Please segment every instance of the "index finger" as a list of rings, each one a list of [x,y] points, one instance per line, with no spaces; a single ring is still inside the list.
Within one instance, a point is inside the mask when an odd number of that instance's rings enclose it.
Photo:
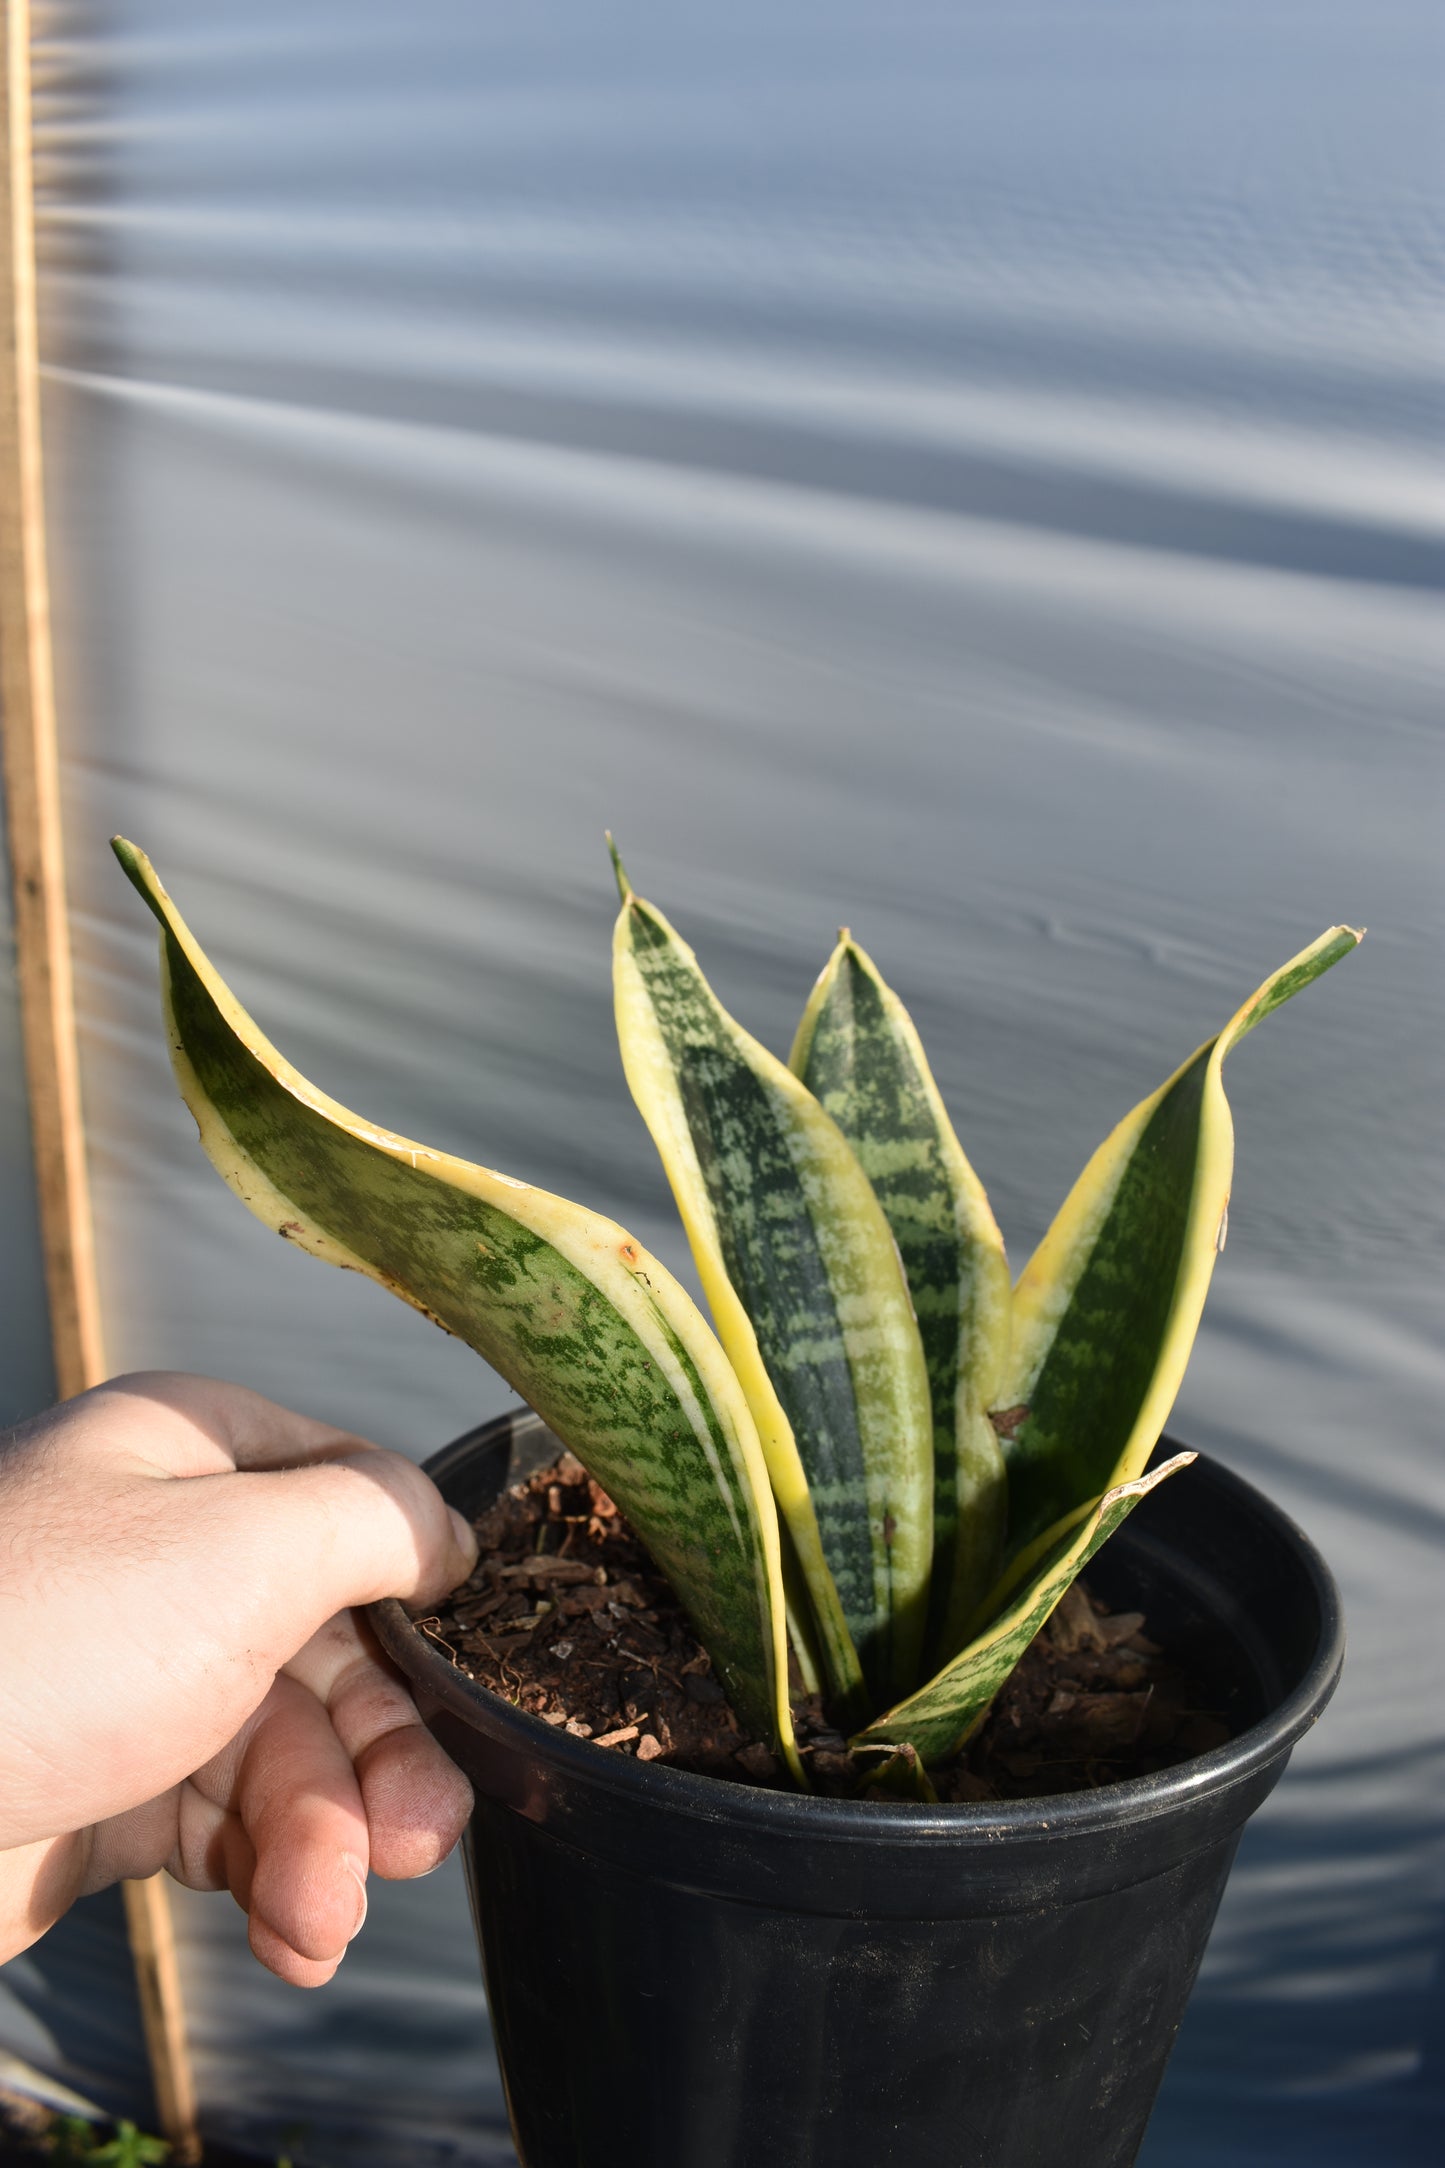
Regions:
[[[327,1709],[333,1726],[356,1771],[367,1813],[373,1870],[386,1879],[406,1879],[429,1872],[450,1853],[465,1825],[473,1803],[470,1784],[429,1733],[404,1679],[391,1667],[360,1614],[349,1610],[328,1621],[284,1668],[288,1676],[306,1686]]]

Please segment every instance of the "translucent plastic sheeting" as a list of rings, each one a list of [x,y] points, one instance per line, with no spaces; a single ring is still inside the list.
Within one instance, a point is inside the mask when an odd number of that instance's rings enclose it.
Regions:
[[[1229,1245],[1175,1428],[1265,1482],[1324,1544],[1344,1580],[1353,1640],[1345,1686],[1247,1841],[1144,2155],[1148,2168],[1417,2161],[1440,2103],[1438,1635],[1445,1480],[1438,1440],[1440,774],[1436,363],[1425,294],[1439,252],[1436,9],[1420,4],[739,6],[118,5],[48,15],[39,77],[47,427],[88,1117],[113,1359],[226,1373],[420,1454],[507,1401],[477,1361],[375,1289],[289,1251],[243,1214],[202,1162],[164,1066],[150,930],[103,848],[117,826],[149,847],[202,937],[277,1043],[328,1091],[393,1127],[597,1204],[682,1265],[662,1180],[622,1085],[608,1018],[606,824],[749,1025],[783,1048],[839,920],[850,922],[913,1007],[1019,1263],[1096,1140],[1275,964],[1334,919],[1371,924],[1365,950],[1235,1057],[1240,1159]],[[211,1900],[181,1906],[194,2042],[211,2126],[261,2146],[301,2122],[300,2160],[487,2163],[507,2157],[469,1931],[452,1874],[380,1898],[334,1989],[303,2001],[250,1966],[238,1916]],[[0,2022],[88,2088],[126,2089],[99,2035],[111,1974],[95,1961],[94,2020],[36,1988],[61,1944],[9,1968]]]

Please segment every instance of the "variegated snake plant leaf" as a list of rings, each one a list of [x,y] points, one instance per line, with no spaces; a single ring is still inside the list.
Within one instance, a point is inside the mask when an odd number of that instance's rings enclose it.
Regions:
[[[1233,1167],[1233,1121],[1222,1083],[1223,1062],[1234,1046],[1265,1017],[1355,948],[1361,936],[1350,928],[1332,928],[1264,982],[1213,1039],[1208,1040],[1155,1092],[1133,1109],[1093,1154],[1014,1289],[1011,1346],[995,1413],[1008,1470],[1010,1574],[1015,1583],[1085,1499],[1140,1476],[1174,1402],[1191,1352],[1217,1255],[1223,1248]]]
[[[1003,1241],[982,1185],[958,1143],[912,1020],[871,961],[845,929],[806,1006],[789,1064],[841,1127],[878,1197],[899,1250],[918,1321],[930,1386],[934,1445],[934,1504],[929,1656],[950,1655],[961,1643],[964,1625],[991,1586],[1002,1561],[1008,1505],[1004,1460],[989,1411],[997,1407],[1010,1333],[1011,1288]]]
[[[350,1113],[301,1077],[262,1035],[197,945],[144,854],[116,838],[117,857],[160,923],[163,992],[174,1073],[214,1166],[245,1204],[277,1233],[328,1262],[363,1272],[470,1344],[507,1379],[615,1498],[684,1602],[734,1705],[797,1766],[787,1692],[783,1602],[776,1516],[754,1422],[728,1361],[691,1299],[662,1264],[613,1221],[537,1188],[417,1144]]]
[[[659,911],[634,894],[618,862],[621,906],[614,941],[614,983],[619,1037],[627,1080],[662,1157],[721,1339],[753,1406],[779,1505],[814,1604],[820,1646],[834,1696],[856,1701],[855,1680],[842,1668],[850,1653],[833,1607],[835,1593],[874,1708],[918,1678],[933,1550],[933,1440],[927,1373],[907,1284],[882,1208],[844,1134],[797,1077],[728,1016],[699,970],[695,956]]]

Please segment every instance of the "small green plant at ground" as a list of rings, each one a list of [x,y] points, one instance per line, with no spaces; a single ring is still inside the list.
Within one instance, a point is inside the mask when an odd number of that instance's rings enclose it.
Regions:
[[[143,853],[117,838],[120,862],[160,922],[163,993],[174,1071],[212,1162],[245,1204],[285,1239],[331,1263],[362,1271],[468,1342],[524,1396],[623,1510],[684,1603],[739,1716],[773,1741],[801,1784],[788,1689],[788,1646],[879,1786],[931,1796],[926,1771],[953,1758],[1072,1581],[1143,1496],[1194,1458],[1185,1453],[1145,1472],[1180,1385],[1227,1222],[1234,1145],[1222,1063],[1244,1034],[1354,948],[1361,935],[1335,926],[1277,971],[1098,1147],[1015,1285],[984,1190],[959,1144],[904,1004],[845,930],[814,987],[785,1063],[726,1013],[685,942],[617,867],[621,904],[613,945],[616,1015],[626,1077],[670,1180],[716,1331],[665,1267],[620,1226],[582,1206],[378,1128],[319,1093],[270,1045],[204,956]]]
[[[58,2117],[49,2134],[53,2157],[60,2168],[70,2168],[70,2164],[86,2163],[86,2168],[156,2168],[170,2159],[171,2147],[161,2139],[143,2134],[134,2123],[121,2119],[110,2138],[104,2138],[83,2117],[69,2115]]]
[[[83,2116],[62,2114],[51,2117],[43,2135],[37,2141],[56,2168],[148,2168],[155,2168],[171,2160],[173,2149],[165,2140],[145,2134],[130,2120],[119,2120],[108,2137]],[[273,2168],[293,2168],[289,2155],[276,2156]],[[208,2147],[205,2158],[212,2156]]]

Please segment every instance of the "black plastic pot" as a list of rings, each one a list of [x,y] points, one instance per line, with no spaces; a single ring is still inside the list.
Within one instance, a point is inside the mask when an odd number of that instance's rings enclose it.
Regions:
[[[1205,1458],[1147,1498],[1090,1567],[1090,1580],[1115,1607],[1139,1608],[1236,1726],[1231,1743],[1161,1775],[1040,1801],[928,1807],[814,1799],[726,1784],[599,1750],[511,1708],[457,1672],[392,1602],[372,1611],[381,1641],[413,1681],[434,1731],[477,1788],[465,1852],[492,2020],[524,2168],[1068,2168],[1123,2168],[1135,2158],[1244,1824],[1282,1775],[1292,1745],[1320,1713],[1338,1679],[1344,1642],[1337,1590],[1312,1545],[1266,1498]],[[510,1470],[538,1465],[558,1448],[535,1416],[523,1411],[458,1440],[427,1464],[449,1500],[470,1513],[490,1502]]]

